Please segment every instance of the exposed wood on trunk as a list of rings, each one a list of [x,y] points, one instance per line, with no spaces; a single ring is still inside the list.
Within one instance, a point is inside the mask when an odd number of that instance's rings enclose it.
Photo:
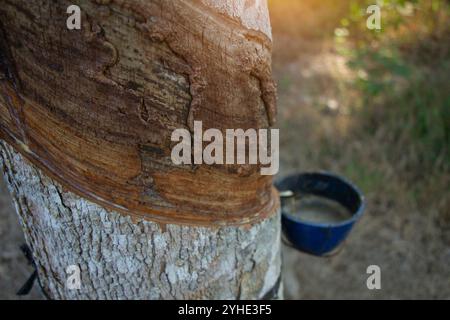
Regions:
[[[271,38],[266,1],[160,0],[61,1],[37,0],[0,0],[1,33],[0,38],[2,80],[0,80],[0,130],[2,137],[47,174],[75,193],[109,208],[164,223],[174,222],[195,225],[226,225],[256,222],[273,214],[279,205],[269,176],[261,176],[257,166],[176,166],[170,159],[171,144],[170,135],[175,128],[192,128],[194,120],[202,121],[204,129],[213,128],[266,128],[275,122],[275,89],[271,76]],[[67,30],[66,25],[66,9],[72,3],[79,4],[83,13],[81,30]]]

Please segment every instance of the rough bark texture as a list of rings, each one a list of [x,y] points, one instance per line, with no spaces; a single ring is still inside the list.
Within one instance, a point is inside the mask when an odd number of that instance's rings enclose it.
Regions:
[[[203,121],[203,129],[268,128],[275,122],[275,88],[271,78],[271,38],[266,1],[170,0],[57,0],[0,0],[0,137],[8,142],[1,145],[2,164],[27,241],[32,250],[42,287],[50,298],[133,298],[137,299],[196,298],[262,298],[276,283],[280,274],[280,243],[279,202],[270,177],[260,175],[259,166],[235,165],[220,166],[194,165],[176,166],[170,159],[172,131],[177,128],[192,129],[194,120]],[[66,7],[77,3],[82,9],[82,30],[66,29]],[[66,269],[70,264],[81,267],[82,290],[68,290]]]
[[[27,241],[31,248],[44,292],[52,299],[261,299],[276,283],[280,275],[280,223],[278,214],[250,227],[224,227],[214,228],[167,225],[162,230],[159,224],[143,220],[133,221],[130,216],[125,216],[115,211],[107,210],[68,191],[47,176],[5,143],[1,143],[1,164],[5,173],[5,179],[13,198]],[[80,267],[82,284],[80,290],[69,290],[66,285],[67,278],[66,269],[70,264]]]
[[[231,129],[266,128],[275,122],[275,89],[271,76],[271,52],[270,25],[265,1],[173,0],[78,0],[0,0],[0,134],[21,153],[49,175],[79,195],[113,209],[163,222],[181,222],[194,225],[212,225],[245,224],[269,216],[277,210],[277,197],[273,190],[271,177],[261,175],[257,165],[183,165],[175,165],[170,157],[172,147],[171,134],[175,128],[192,129],[194,120],[203,121],[203,128]],[[79,4],[82,12],[82,30],[68,30],[66,26],[66,9],[71,4]]]

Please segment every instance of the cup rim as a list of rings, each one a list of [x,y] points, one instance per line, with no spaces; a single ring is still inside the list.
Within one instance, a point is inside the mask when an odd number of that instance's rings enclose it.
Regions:
[[[347,179],[341,176],[331,172],[325,171],[312,171],[308,172],[304,172],[295,174],[291,174],[284,177],[280,179],[280,183],[286,179],[290,177],[299,177],[307,175],[317,175],[330,178],[335,179],[348,186],[357,196],[360,202],[357,210],[353,213],[351,217],[342,221],[336,223],[324,222],[312,222],[303,220],[292,214],[284,211],[282,207],[281,210],[282,217],[290,220],[298,224],[323,228],[341,227],[355,223],[362,215],[365,209],[366,205],[366,201],[364,196],[360,189],[353,183]]]

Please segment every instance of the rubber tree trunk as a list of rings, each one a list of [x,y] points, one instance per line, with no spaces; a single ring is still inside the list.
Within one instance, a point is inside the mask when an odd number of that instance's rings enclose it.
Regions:
[[[41,288],[50,299],[256,299],[272,296],[280,278],[280,237],[279,204],[270,177],[260,175],[259,166],[237,165],[216,166],[196,165],[175,165],[170,159],[171,132],[178,127],[192,131],[194,121],[202,121],[204,129],[211,128],[269,128],[275,122],[275,91],[271,76],[271,36],[266,2],[262,1],[176,0],[172,1],[116,0],[88,1],[0,0],[0,106],[1,162],[9,188],[37,269]],[[82,30],[68,30],[66,9],[73,3],[81,6]],[[75,289],[68,287],[69,265],[80,268],[81,286]]]

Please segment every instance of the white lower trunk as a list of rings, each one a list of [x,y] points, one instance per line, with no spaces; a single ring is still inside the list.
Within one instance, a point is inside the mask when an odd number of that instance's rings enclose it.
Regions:
[[[161,226],[148,220],[133,221],[130,217],[105,209],[66,190],[26,160],[6,143],[0,141],[0,160],[5,173],[5,179],[13,198],[27,242],[32,252],[43,291],[52,299],[260,299],[275,287],[280,276],[280,229],[279,214],[248,227],[229,227],[213,228],[172,225]],[[77,265],[81,271],[81,286],[79,290],[68,289],[66,268],[71,265]]]

